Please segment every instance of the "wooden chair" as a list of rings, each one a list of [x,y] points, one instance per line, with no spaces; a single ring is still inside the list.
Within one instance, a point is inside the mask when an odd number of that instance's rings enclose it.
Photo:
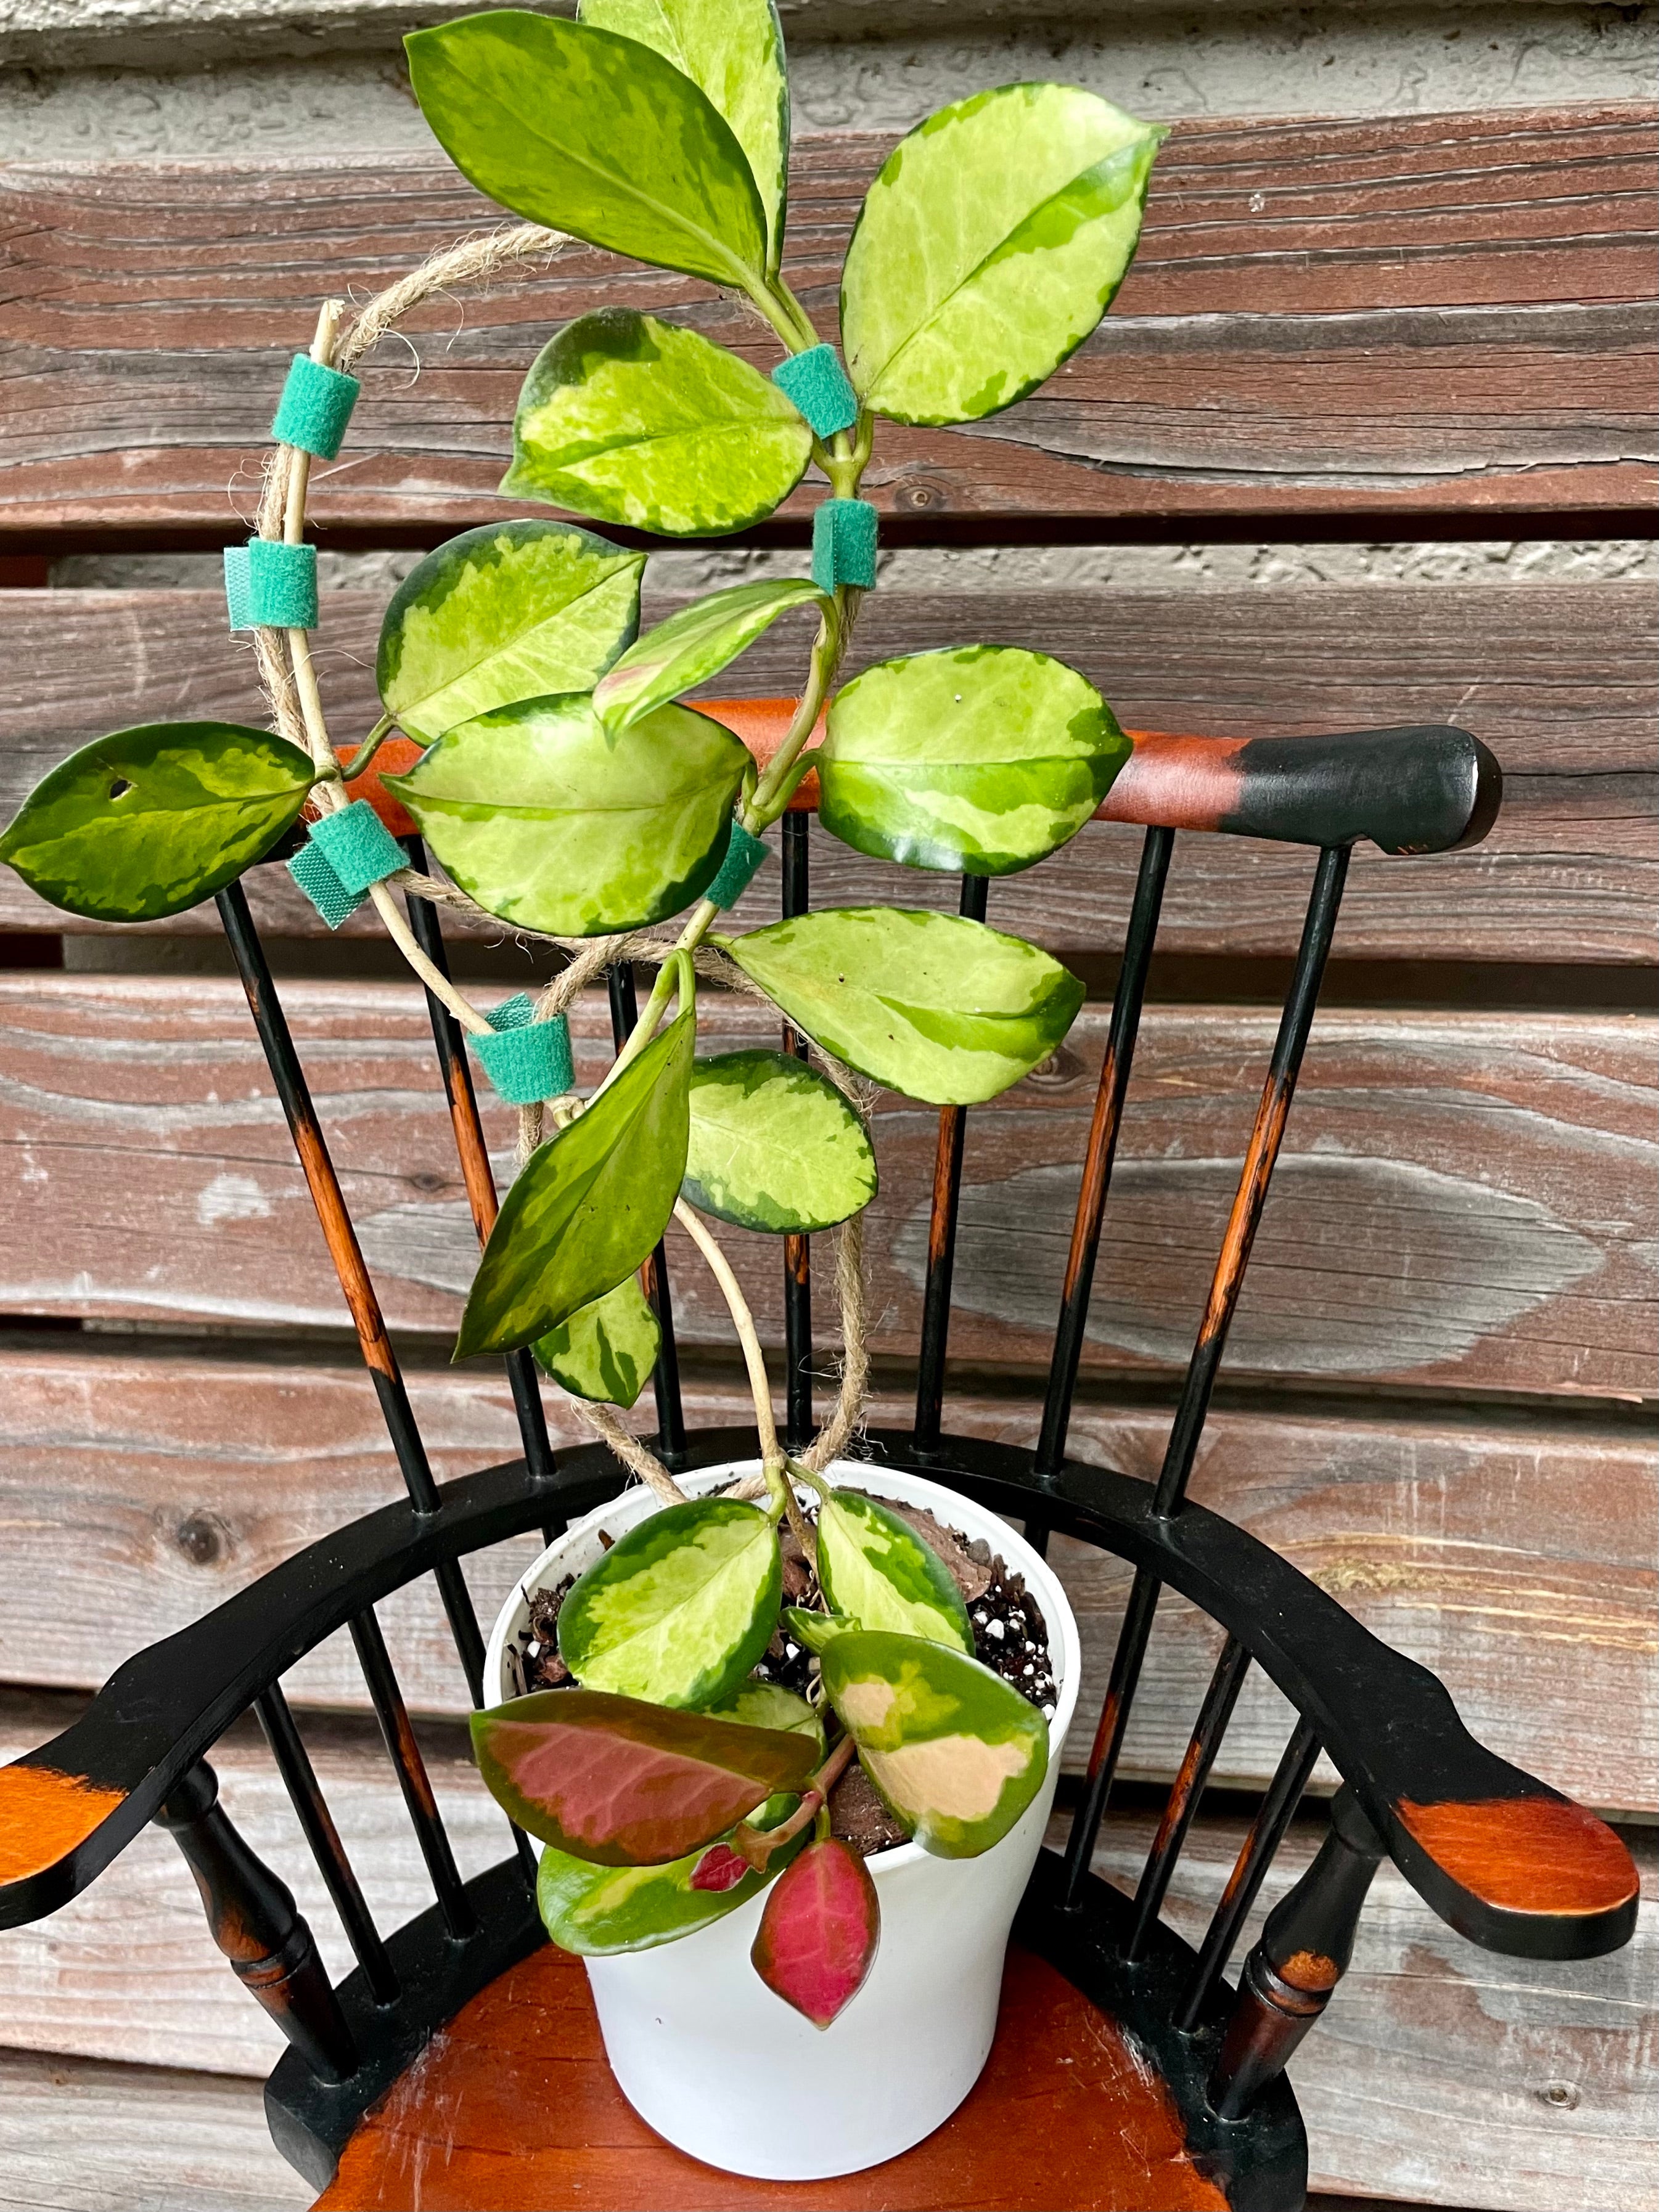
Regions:
[[[1355,841],[1401,854],[1447,850],[1482,838],[1498,809],[1497,765],[1479,741],[1455,728],[1407,728],[1279,741],[1139,736],[1107,811],[1147,830],[1063,1280],[1040,1437],[1034,1451],[950,1433],[943,1413],[965,1112],[940,1115],[913,1425],[870,1433],[870,1457],[953,1486],[1046,1539],[1055,1529],[1132,1562],[1135,1576],[1067,1843],[1041,1856],[1017,1922],[997,2043],[983,2080],[942,2130],[887,2167],[800,2188],[719,2176],[662,2145],[625,2106],[605,2066],[580,1965],[546,1946],[534,1908],[529,1848],[515,1832],[490,1872],[460,1879],[375,1609],[417,1577],[436,1578],[472,1701],[482,1698],[483,1645],[460,1560],[534,1528],[550,1535],[619,1490],[619,1468],[601,1446],[553,1451],[528,1353],[507,1358],[523,1455],[460,1480],[436,1483],[243,886],[221,892],[217,904],[408,1492],[300,1553],[184,1631],[128,1661],[66,1732],[0,1772],[0,1923],[43,1917],[85,1888],[151,1820],[174,1836],[194,1874],[216,1942],[290,2042],[265,2091],[276,2142],[332,2206],[550,2206],[1213,2207],[1290,2212],[1304,2197],[1307,2142],[1284,2068],[1343,1975],[1371,1875],[1386,1856],[1451,1926],[1489,1949],[1564,1960],[1615,1949],[1634,1928],[1638,1881],[1625,1848],[1604,1824],[1477,1743],[1433,1674],[1389,1650],[1301,1572],[1186,1492],[1307,1044]],[[1229,831],[1308,846],[1316,852],[1300,947],[1247,1154],[1156,1483],[1068,1459],[1067,1429],[1159,910],[1176,831]],[[340,1626],[350,1632],[432,1885],[434,1906],[392,1933],[375,1927],[282,1689],[287,1670]],[[1133,1897],[1090,1871],[1160,1595],[1168,1587],[1218,1622],[1225,1639]],[[1288,1697],[1298,1717],[1206,1935],[1194,1952],[1161,1919],[1161,1907],[1247,1673],[1255,1666]],[[358,1964],[335,1989],[285,1883],[252,1853],[219,1804],[208,1753],[248,1708],[255,1711]],[[1325,1842],[1229,1984],[1238,1936],[1322,1749],[1342,1775]],[[668,1269],[660,1250],[648,1272],[664,1336],[656,1382],[659,1451],[678,1470],[753,1455],[751,1431],[687,1427],[680,1401]],[[460,1033],[430,997],[433,1034],[475,1227],[486,1235],[497,1200]],[[805,1239],[785,1253],[788,1425],[796,1443],[812,1429],[811,1268]],[[807,908],[807,814],[784,824],[783,909]],[[720,710],[764,753],[790,703],[744,702]],[[436,909],[412,899],[411,920],[433,960],[445,957]],[[635,1018],[632,973],[612,972],[617,1034]],[[963,878],[962,911],[986,915],[987,881]]]

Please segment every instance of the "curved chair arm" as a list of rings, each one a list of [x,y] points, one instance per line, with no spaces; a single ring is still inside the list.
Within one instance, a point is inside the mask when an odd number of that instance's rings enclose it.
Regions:
[[[944,1479],[1003,1515],[1025,1516],[1038,1502],[1046,1521],[1152,1569],[1233,1634],[1309,1722],[1407,1879],[1449,1925],[1490,1949],[1557,1960],[1597,1955],[1620,1947],[1634,1929],[1637,1872],[1621,1840],[1599,1820],[1485,1749],[1466,1731],[1447,1691],[1430,1671],[1394,1652],[1278,1554],[1222,1516],[1192,1504],[1168,1519],[1151,1511],[1152,1486],[1111,1471],[1069,1464],[1052,1484],[1036,1481],[1028,1450],[952,1437],[921,1466],[904,1434],[871,1431],[868,1443],[877,1459]],[[391,1504],[297,1553],[196,1623],[122,1665],[79,1720],[48,1745],[0,1771],[0,1928],[45,1916],[85,1887],[144,1826],[185,1773],[263,1689],[331,1632],[438,1563],[597,1506],[616,1493],[616,1465],[602,1444],[559,1453],[553,1480],[533,1485],[521,1460],[442,1486],[437,1514]],[[751,1431],[717,1429],[688,1438],[688,1465],[717,1466],[755,1456]]]

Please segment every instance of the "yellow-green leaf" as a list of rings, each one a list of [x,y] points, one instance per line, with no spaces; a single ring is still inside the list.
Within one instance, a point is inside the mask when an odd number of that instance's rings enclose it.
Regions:
[[[876,1194],[877,1174],[873,1146],[855,1111],[834,1085],[797,1060],[771,1049],[750,1048],[698,1060],[692,1072],[686,1196],[699,1210],[745,1228],[772,1233],[808,1233],[828,1228],[862,1209]]]
[[[571,1394],[587,1401],[631,1407],[650,1380],[661,1348],[661,1326],[637,1278],[631,1275],[600,1298],[582,1308],[565,1322],[535,1342],[534,1356],[548,1374]]]

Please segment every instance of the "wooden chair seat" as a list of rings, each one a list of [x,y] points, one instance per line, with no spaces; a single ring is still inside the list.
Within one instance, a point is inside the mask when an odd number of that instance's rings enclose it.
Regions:
[[[611,2075],[582,1964],[546,1944],[501,1975],[460,2012],[357,2127],[315,2212],[536,2212],[598,2207],[619,2212],[747,2212],[747,2208],[810,2207],[812,2212],[998,2211],[1040,2204],[1104,2212],[1226,2212],[1228,2197],[1189,2154],[1177,2106],[1162,2076],[1117,2026],[1047,1962],[1017,1946],[1009,1952],[997,2039],[984,2075],[962,2106],[924,2142],[881,2166],[832,2181],[781,2185],[723,2175],[667,2146],[631,2109]]]

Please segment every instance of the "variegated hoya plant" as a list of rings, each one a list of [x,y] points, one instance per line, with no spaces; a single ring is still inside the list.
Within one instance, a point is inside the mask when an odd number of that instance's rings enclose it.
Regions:
[[[930,426],[979,421],[1029,394],[1095,329],[1131,260],[1159,131],[1083,90],[1046,82],[1007,85],[942,108],[893,150],[866,197],[841,272],[839,358],[782,274],[790,118],[781,36],[772,0],[582,0],[579,21],[503,9],[422,30],[407,40],[415,94],[436,137],[467,178],[528,222],[716,286],[757,314],[781,357],[771,376],[695,330],[622,306],[582,316],[546,345],[524,381],[503,491],[641,533],[707,538],[759,523],[816,467],[832,495],[815,517],[814,576],[720,589],[637,635],[642,555],[563,520],[516,520],[470,531],[424,560],[390,600],[378,653],[383,720],[346,768],[270,733],[217,723],[153,726],[101,739],[48,775],[0,840],[0,854],[58,906],[104,921],[153,921],[221,890],[289,831],[320,786],[337,807],[387,731],[426,749],[393,788],[458,890],[510,927],[571,943],[684,919],[643,1015],[594,1097],[563,1096],[504,1200],[465,1308],[457,1356],[534,1346],[546,1370],[584,1401],[631,1407],[656,1358],[658,1326],[637,1278],[675,1208],[775,1234],[846,1223],[876,1191],[870,1138],[845,1087],[781,1052],[696,1055],[696,951],[709,943],[834,1063],[921,1102],[963,1104],[994,1097],[1055,1050],[1081,1005],[1083,984],[1041,951],[970,919],[892,906],[824,910],[735,936],[716,925],[811,766],[825,830],[863,853],[917,868],[999,876],[1040,861],[1093,815],[1130,750],[1107,705],[1076,671],[1019,647],[972,643],[882,662],[835,689],[862,593],[875,582],[874,511],[859,499],[880,420]],[[1044,1717],[975,1656],[965,1604],[940,1558],[895,1514],[784,1457],[751,1326],[745,1335],[765,1456],[765,1494],[673,1503],[628,1533],[574,1584],[558,1614],[558,1652],[574,1682],[474,1717],[480,1771],[511,1816],[544,1842],[540,1901],[554,1941],[589,1954],[639,1949],[684,1936],[769,1889],[753,1960],[770,1986],[826,2027],[863,1981],[877,1942],[876,1893],[861,1856],[828,1832],[827,1794],[855,1755],[902,1828],[932,1853],[967,1857],[993,1847],[1038,1794],[1049,1752]],[[796,610],[817,618],[795,717],[764,766],[725,726],[682,702]],[[823,1610],[784,1607],[778,1530],[785,1516],[814,1553]],[[779,1620],[818,1661],[810,1700],[754,1676]],[[697,1239],[735,1295],[706,1221]]]

